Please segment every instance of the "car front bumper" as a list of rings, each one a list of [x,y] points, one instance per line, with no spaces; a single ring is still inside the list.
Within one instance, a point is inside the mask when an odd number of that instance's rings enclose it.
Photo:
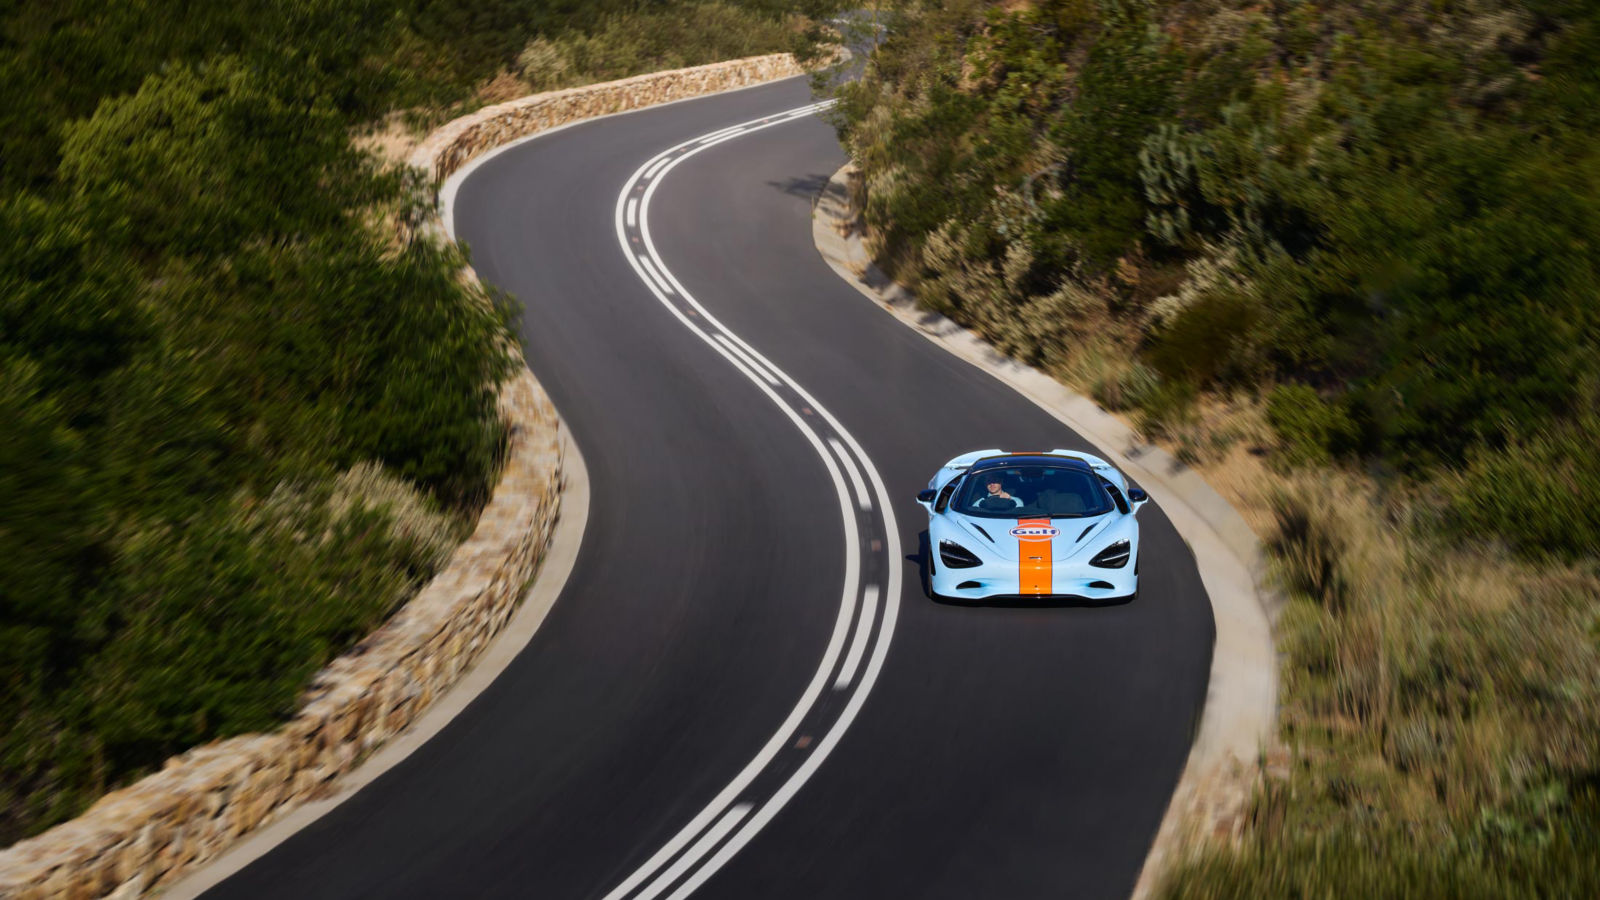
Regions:
[[[934,558],[930,583],[931,591],[940,597],[963,601],[1008,601],[1031,600],[1077,601],[1089,603],[1110,603],[1132,598],[1138,591],[1137,559],[1130,559],[1129,564],[1119,569],[1102,569],[1079,564],[1055,563],[1051,573],[1051,589],[1049,593],[1025,593],[1020,589],[1021,577],[1018,564],[1014,562],[989,562],[976,567],[960,569],[946,567],[940,559]]]

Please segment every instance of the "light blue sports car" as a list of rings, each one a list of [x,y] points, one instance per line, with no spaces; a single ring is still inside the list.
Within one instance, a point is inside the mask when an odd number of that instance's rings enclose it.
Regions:
[[[1050,599],[1111,603],[1131,601],[1138,595],[1139,528],[1134,514],[1149,498],[1143,490],[1129,487],[1123,474],[1099,457],[1072,451],[1011,452],[987,449],[958,456],[941,467],[916,499],[929,512],[929,545],[923,563],[929,593],[936,599],[963,601]]]

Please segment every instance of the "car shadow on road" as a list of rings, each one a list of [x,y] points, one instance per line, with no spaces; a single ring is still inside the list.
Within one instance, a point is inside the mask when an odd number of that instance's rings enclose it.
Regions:
[[[1126,605],[1132,602],[1132,597],[1115,598],[1108,600],[1094,600],[1086,598],[1010,598],[987,600],[970,600],[934,595],[929,581],[927,561],[932,552],[929,534],[925,529],[918,535],[918,553],[905,556],[906,561],[915,565],[923,594],[936,603],[946,606],[976,608],[1021,609],[1084,608],[1106,608]]]

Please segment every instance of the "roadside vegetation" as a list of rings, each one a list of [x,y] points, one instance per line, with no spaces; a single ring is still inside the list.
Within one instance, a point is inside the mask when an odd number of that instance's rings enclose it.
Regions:
[[[512,370],[510,302],[461,283],[461,254],[393,226],[426,213],[427,186],[362,149],[358,137],[399,112],[420,128],[482,101],[487,84],[531,71],[525,88],[577,84],[655,69],[806,46],[816,28],[775,2],[577,2],[570,0],[265,0],[241,3],[66,1],[7,5],[0,17],[0,720],[0,846],[46,829],[188,747],[212,738],[271,727],[291,713],[309,676],[384,619],[432,575],[471,528],[492,485],[505,438],[494,397]]]
[[[864,176],[858,187],[878,260],[928,304],[1121,412],[1220,487],[1261,533],[1288,599],[1277,624],[1283,667],[1281,726],[1288,764],[1271,768],[1234,841],[1209,847],[1168,879],[1167,896],[1600,896],[1600,394],[1600,5],[1590,0],[1347,0],[1319,5],[1198,0],[954,0],[901,6],[863,81],[841,87],[837,124]]]

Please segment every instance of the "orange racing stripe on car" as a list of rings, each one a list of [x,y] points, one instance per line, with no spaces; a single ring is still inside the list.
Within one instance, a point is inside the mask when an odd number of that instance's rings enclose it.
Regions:
[[[1045,533],[1037,536],[1018,535],[1019,545],[1019,593],[1024,594],[1046,595],[1052,593],[1052,539],[1046,530]],[[1051,530],[1050,518],[1029,518],[1017,520],[1017,529],[1035,528]]]

